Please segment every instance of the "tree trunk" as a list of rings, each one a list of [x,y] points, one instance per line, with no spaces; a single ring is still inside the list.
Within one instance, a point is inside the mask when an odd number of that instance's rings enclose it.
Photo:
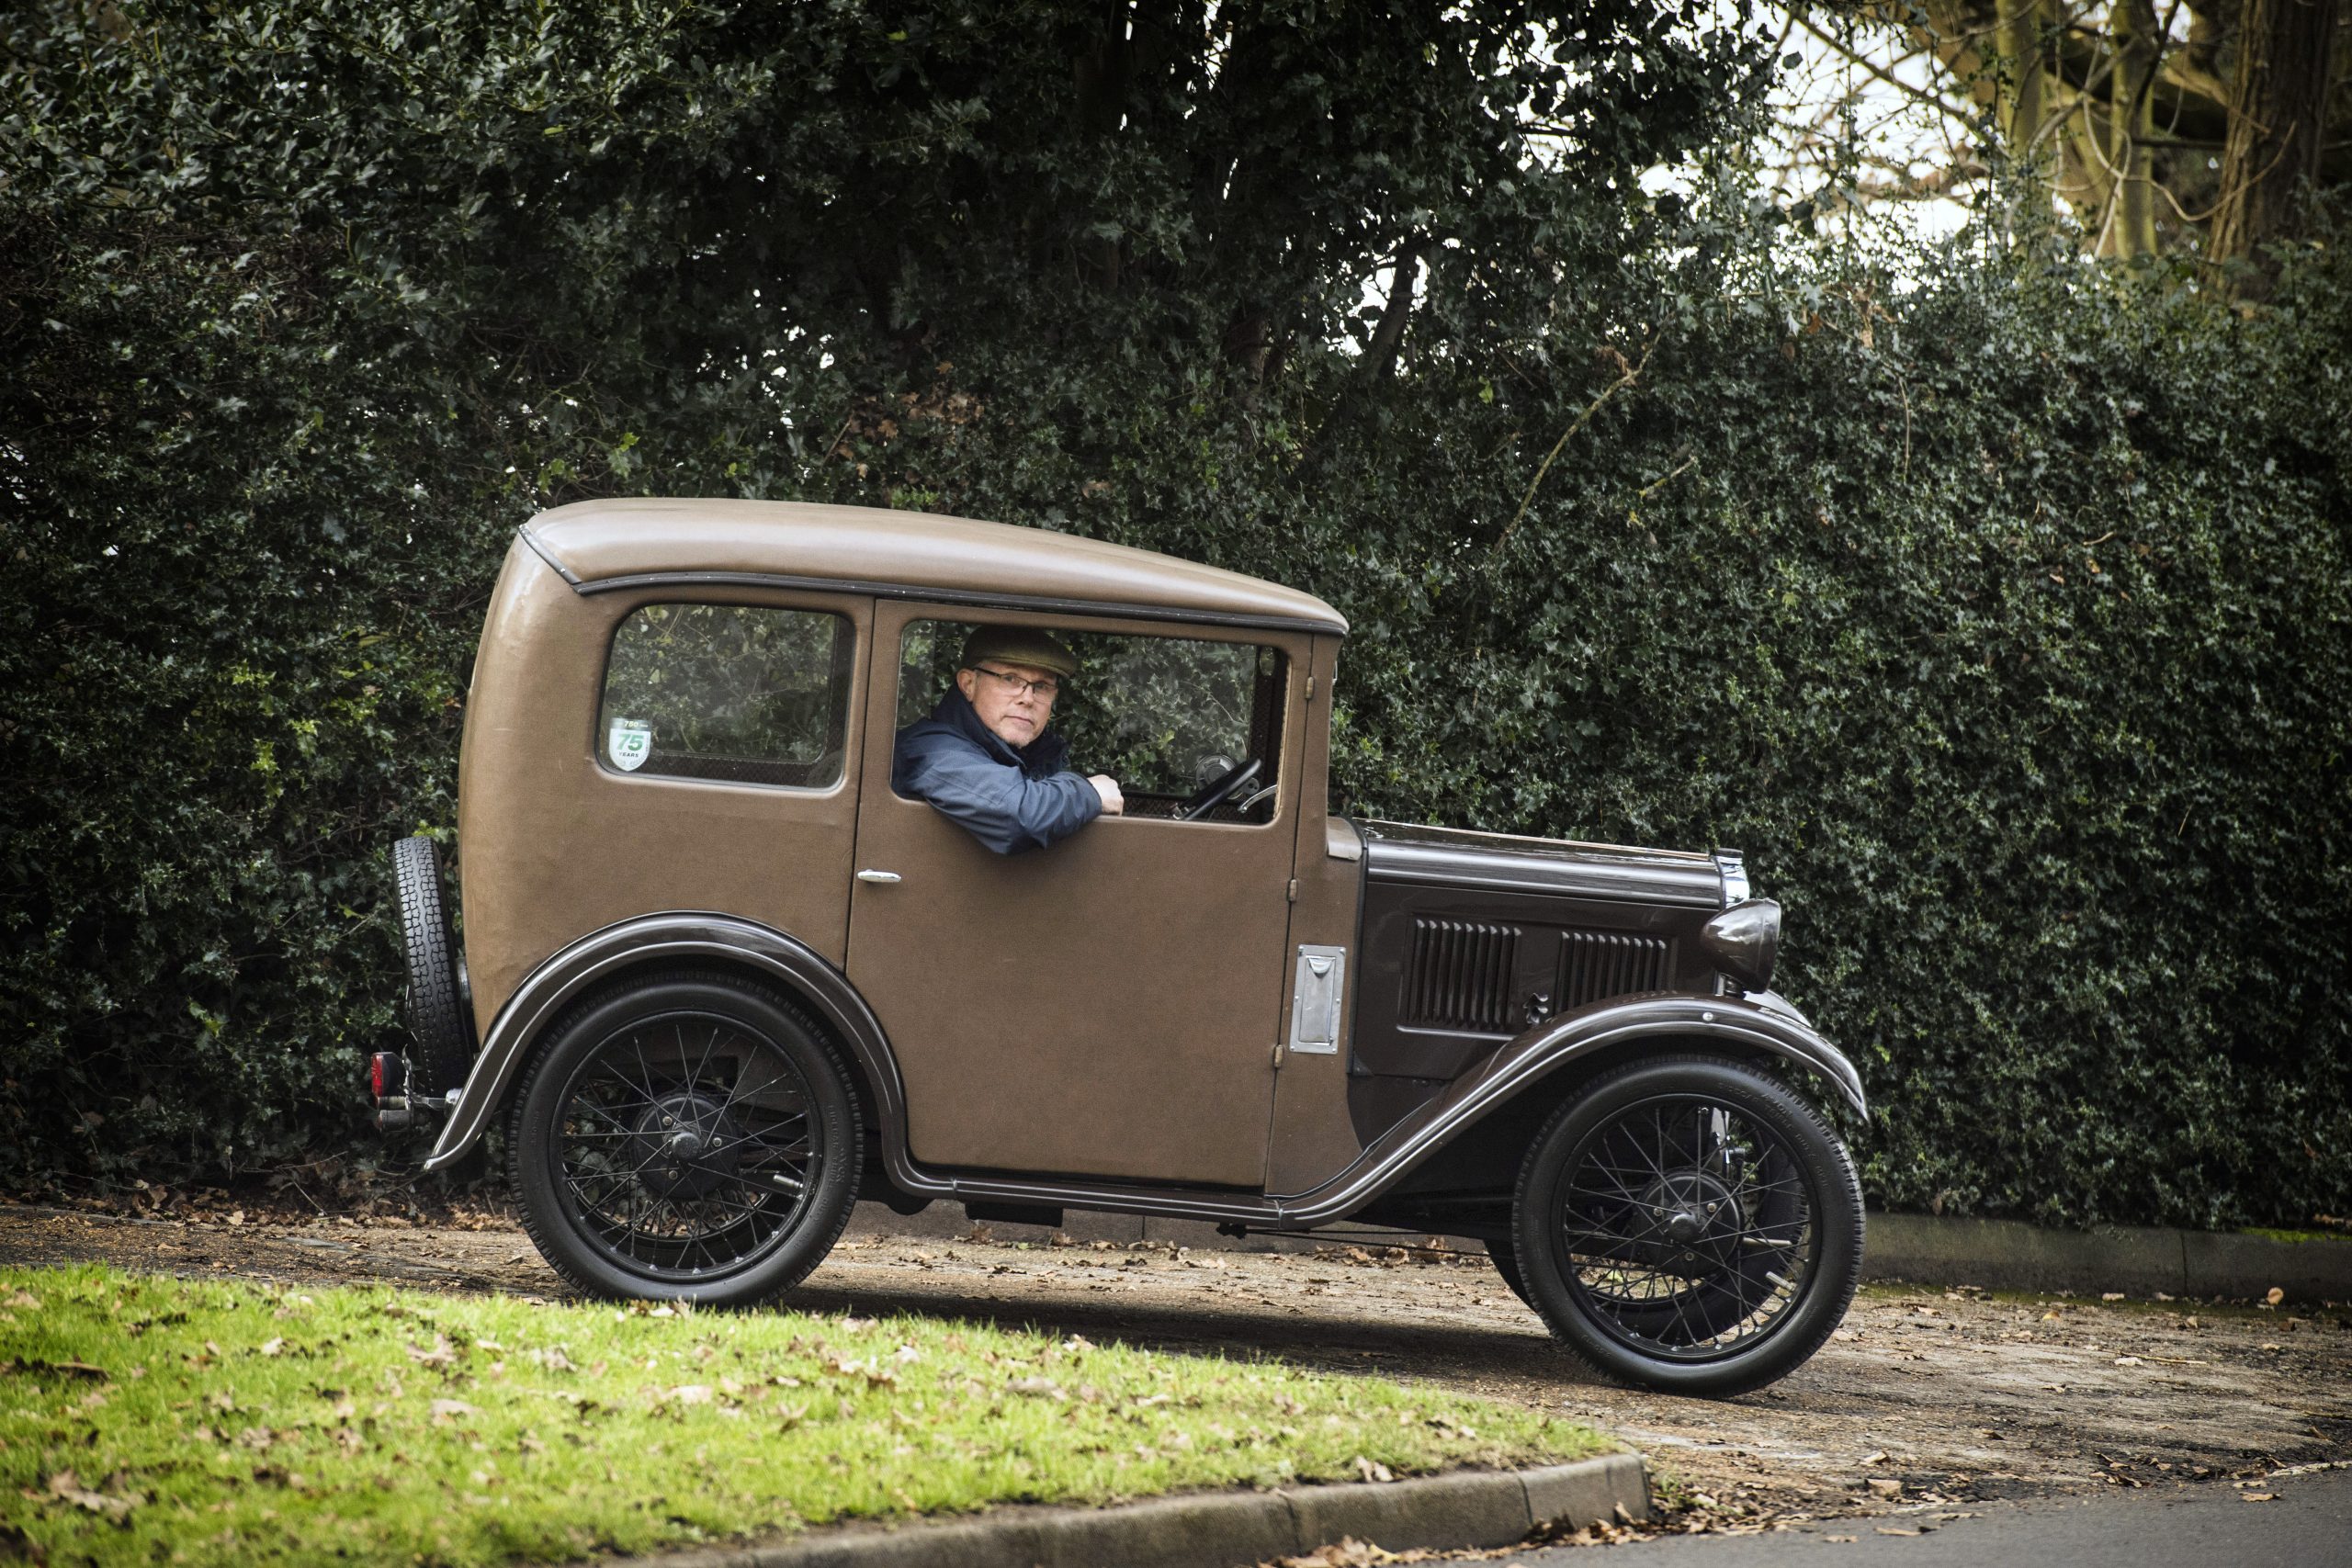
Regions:
[[[2044,34],[2049,22],[2042,0],[1999,0],[1997,35],[1999,78],[2004,88],[2000,104],[2007,145],[2014,159],[2030,172],[2047,175],[2051,149],[2047,119],[2052,111],[2050,51]]]
[[[2319,174],[2332,67],[2336,0],[2245,0],[2222,174],[2222,188],[2209,249],[2215,261],[2251,264],[2234,273],[2234,286],[2244,297],[2265,295],[2275,276],[2262,249],[2267,243],[2293,237],[2299,231],[2304,186]]]
[[[2118,258],[2152,254],[2157,247],[2151,141],[2154,133],[2153,90],[2162,47],[2153,0],[2115,0],[2109,17],[2116,58],[2109,79],[2106,163],[2111,183],[2098,253]]]

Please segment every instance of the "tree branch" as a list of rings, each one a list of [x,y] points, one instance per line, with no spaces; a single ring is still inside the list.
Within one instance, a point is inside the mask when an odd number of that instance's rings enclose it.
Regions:
[[[1526,490],[1516,513],[1488,550],[1490,557],[1503,547],[1522,520],[1539,485],[1563,447],[1618,391],[1635,383],[1647,364],[1659,339],[1654,334],[1645,348],[1640,362],[1624,367],[1619,378],[1595,398],[1575,417],[1544,458]]]

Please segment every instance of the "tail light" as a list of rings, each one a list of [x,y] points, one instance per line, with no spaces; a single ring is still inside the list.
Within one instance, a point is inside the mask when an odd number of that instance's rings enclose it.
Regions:
[[[401,1092],[405,1077],[404,1061],[397,1052],[381,1052],[371,1055],[368,1064],[368,1079],[371,1095],[378,1100],[387,1099]]]

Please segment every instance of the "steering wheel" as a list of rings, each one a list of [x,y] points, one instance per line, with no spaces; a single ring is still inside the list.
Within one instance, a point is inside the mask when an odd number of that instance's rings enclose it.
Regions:
[[[1262,759],[1251,758],[1236,766],[1205,785],[1184,803],[1180,813],[1181,820],[1198,820],[1237,794],[1258,776],[1262,767]]]

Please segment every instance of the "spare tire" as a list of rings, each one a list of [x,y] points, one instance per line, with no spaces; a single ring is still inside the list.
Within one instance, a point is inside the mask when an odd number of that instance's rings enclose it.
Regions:
[[[429,837],[411,836],[394,844],[393,858],[407,969],[405,1017],[415,1046],[410,1056],[409,1089],[412,1094],[445,1095],[463,1084],[477,1050],[470,1004],[444,896],[437,846]]]

